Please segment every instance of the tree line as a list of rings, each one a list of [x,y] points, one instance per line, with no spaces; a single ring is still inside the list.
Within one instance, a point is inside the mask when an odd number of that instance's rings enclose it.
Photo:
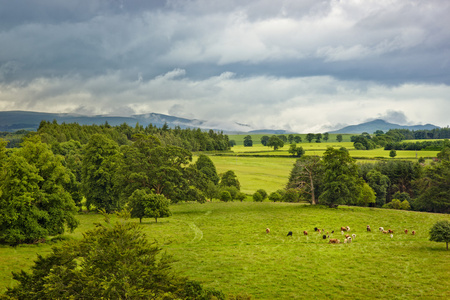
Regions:
[[[297,160],[291,172],[286,189],[297,193],[299,199],[306,200],[313,204],[322,204],[334,207],[341,204],[363,206],[371,206],[402,209],[411,209],[430,212],[450,213],[450,195],[448,187],[450,186],[450,147],[444,148],[437,156],[438,160],[426,166],[418,162],[404,161],[399,160],[357,164],[345,148],[335,149],[329,147],[322,158],[315,156],[303,156]]]

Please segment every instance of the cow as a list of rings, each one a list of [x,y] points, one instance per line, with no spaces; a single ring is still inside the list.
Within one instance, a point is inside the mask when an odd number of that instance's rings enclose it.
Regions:
[[[304,236],[305,235],[308,235],[308,232],[307,231],[303,231]]]
[[[367,232],[370,232],[371,230],[370,225],[367,225]]]
[[[341,227],[341,231],[347,231],[347,227]]]
[[[404,231],[406,235],[408,233],[408,229],[406,229]]]
[[[413,235],[417,234],[416,233],[413,229],[412,234]]]
[[[326,239],[327,237],[327,235],[323,235],[323,239]]]
[[[336,239],[330,239],[329,242],[331,244],[336,244],[340,243],[340,240]]]
[[[267,234],[270,233],[270,229],[268,228],[266,228],[266,232]]]
[[[394,231],[390,229],[389,228],[388,233],[392,233],[390,234],[394,233]]]
[[[292,231],[289,231],[287,235],[288,236],[292,236],[293,232],[292,234]]]
[[[352,239],[355,239],[356,238],[356,234],[352,234]]]

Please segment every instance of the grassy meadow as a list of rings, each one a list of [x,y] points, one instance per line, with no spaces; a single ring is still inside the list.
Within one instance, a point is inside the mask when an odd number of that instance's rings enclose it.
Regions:
[[[445,250],[445,244],[427,241],[429,228],[438,220],[450,219],[449,215],[379,209],[341,206],[336,209],[289,203],[253,202],[209,203],[182,203],[171,206],[173,217],[161,219],[156,223],[151,219],[144,219],[141,226],[149,239],[157,241],[176,261],[172,267],[176,272],[202,282],[207,286],[219,289],[228,294],[251,294],[254,299],[411,299],[415,298],[438,299],[449,298],[450,263],[449,252]],[[16,248],[0,246],[0,290],[13,285],[10,272],[28,268],[36,257],[36,253],[46,254],[50,251],[51,244],[17,246]],[[357,238],[350,244],[329,244],[313,228],[318,227],[330,232],[335,231],[332,237],[344,239],[338,229],[342,226],[351,226],[350,234],[355,233]],[[65,234],[70,238],[79,239],[84,231],[93,227],[93,223],[101,221],[102,217],[96,214],[83,214],[78,216],[82,225],[71,234]],[[393,239],[377,230],[379,226],[395,230]],[[403,229],[416,230],[416,235],[404,234]],[[366,232],[366,225],[371,225],[373,232]],[[272,230],[269,234],[264,233],[266,226]],[[288,231],[294,232],[292,237],[286,237]],[[303,230],[308,230],[308,236],[303,235]]]

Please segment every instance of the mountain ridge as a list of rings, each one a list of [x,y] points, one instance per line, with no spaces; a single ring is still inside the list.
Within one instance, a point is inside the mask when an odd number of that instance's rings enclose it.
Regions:
[[[398,129],[421,130],[431,130],[437,128],[441,128],[432,124],[418,125],[401,125],[387,122],[381,119],[377,119],[356,125],[350,125],[334,131],[330,131],[329,133],[338,134],[360,134],[364,132],[371,134],[378,130],[382,130],[384,133],[391,129]]]

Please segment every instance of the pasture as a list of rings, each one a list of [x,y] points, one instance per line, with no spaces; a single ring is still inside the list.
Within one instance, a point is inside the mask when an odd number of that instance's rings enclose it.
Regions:
[[[254,299],[409,299],[416,298],[439,299],[449,298],[450,262],[444,243],[428,242],[428,230],[437,220],[450,219],[448,215],[379,209],[341,206],[335,209],[288,203],[255,202],[212,202],[203,204],[191,203],[181,203],[170,206],[174,216],[158,220],[144,219],[141,226],[149,239],[157,241],[176,261],[172,267],[176,272],[202,282],[206,285],[233,294],[245,293],[253,295]],[[15,247],[0,246],[0,287],[2,291],[13,284],[10,273],[30,266],[38,253],[48,253],[52,244],[26,245]],[[329,244],[313,228],[318,227],[330,232],[334,238],[344,239],[339,230],[340,226],[351,226],[350,234],[355,233],[357,238],[350,244]],[[102,217],[96,214],[83,214],[78,216],[82,226],[66,237],[77,239],[96,222],[101,221]],[[379,225],[394,230],[394,237],[378,232]],[[416,230],[416,235],[404,234],[402,229]],[[373,232],[366,232],[366,225],[371,225]],[[293,237],[286,237],[288,231],[293,231]],[[265,231],[266,226],[272,230],[268,235]],[[303,230],[307,230],[309,235],[303,236]],[[131,222],[140,222],[134,218]]]

